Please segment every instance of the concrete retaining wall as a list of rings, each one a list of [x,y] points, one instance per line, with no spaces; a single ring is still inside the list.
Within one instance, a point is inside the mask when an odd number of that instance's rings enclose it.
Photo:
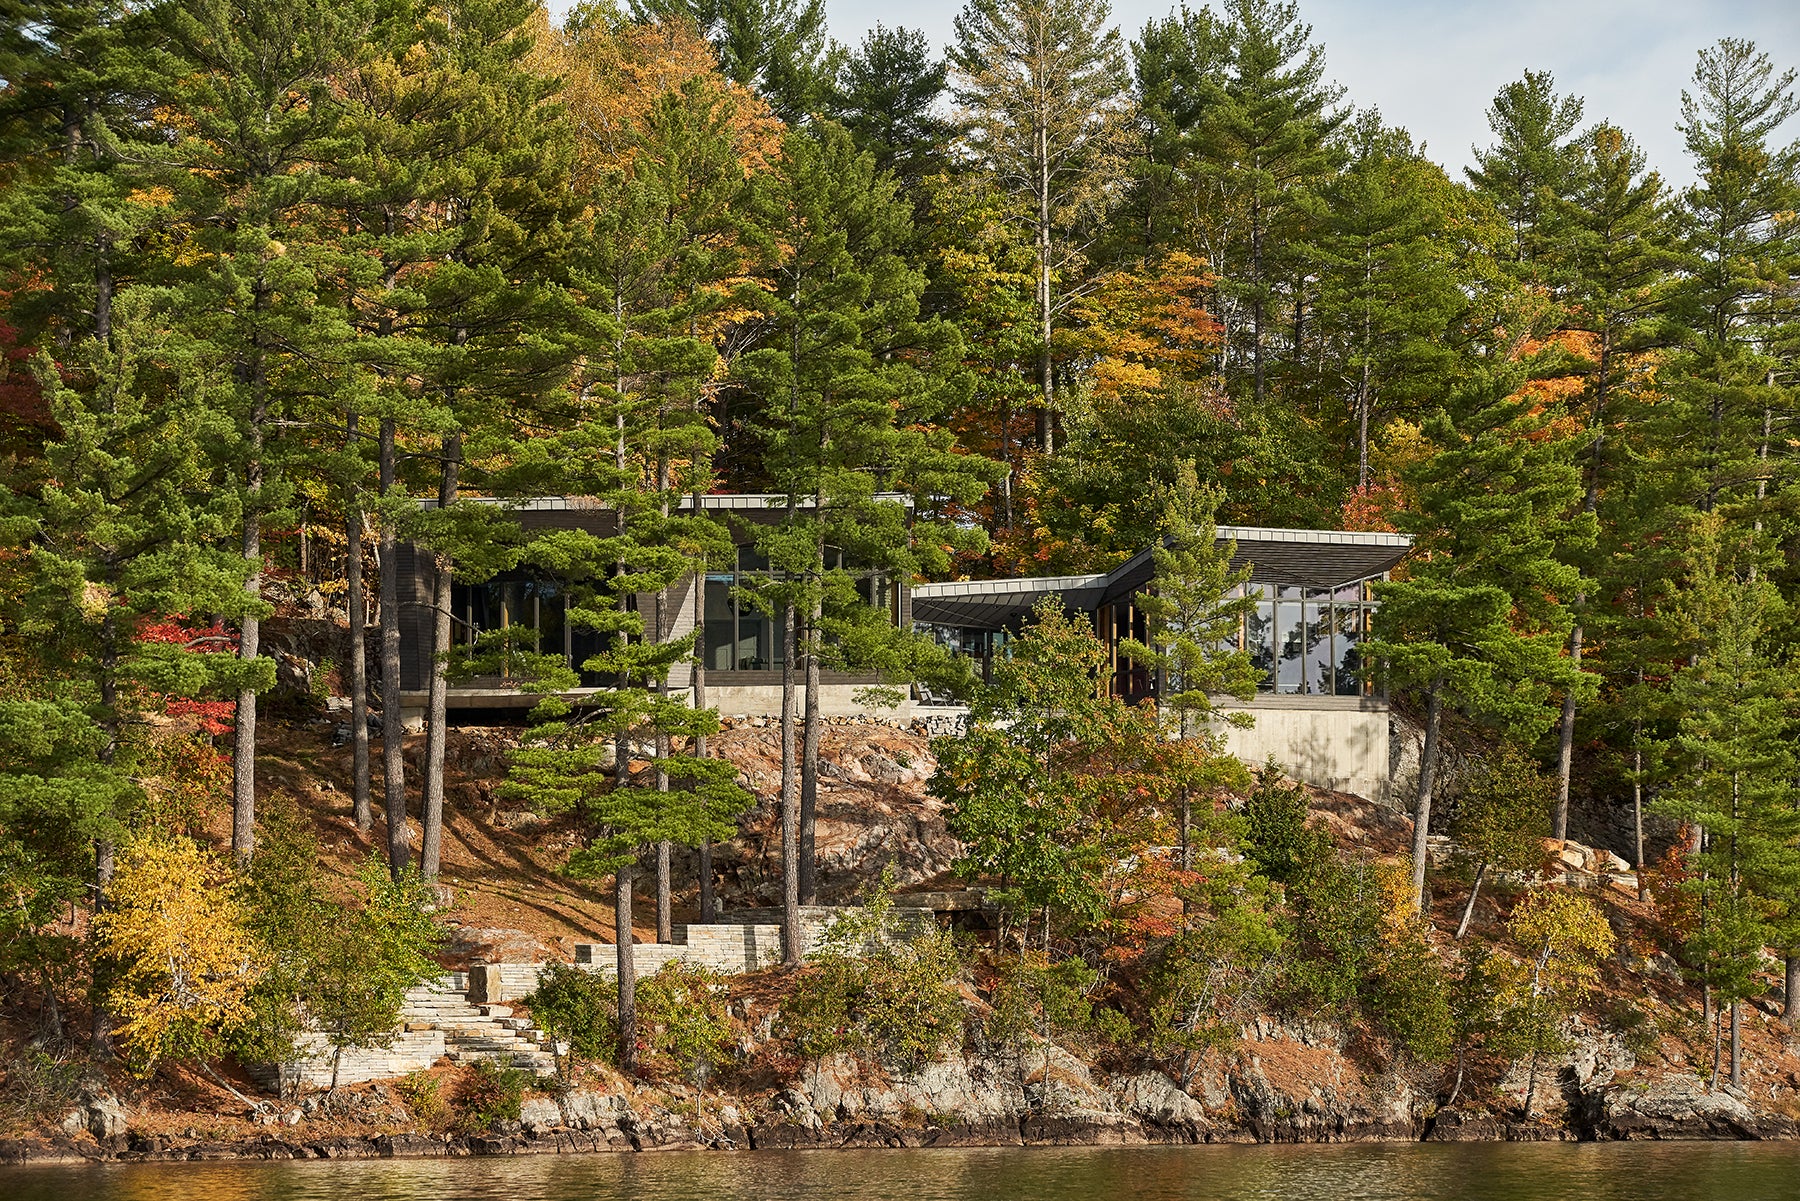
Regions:
[[[345,1049],[336,1065],[336,1079],[340,1086],[396,1077],[431,1068],[446,1052],[445,1034],[440,1030],[397,1033],[389,1047],[361,1047]],[[299,1042],[300,1058],[293,1063],[252,1065],[246,1069],[259,1086],[271,1092],[292,1092],[297,1084],[309,1088],[329,1088],[333,1081],[334,1052],[323,1035],[307,1035]]]
[[[1247,704],[1220,706],[1220,712],[1248,712],[1256,721],[1250,730],[1220,725],[1227,749],[1253,769],[1272,758],[1287,775],[1314,786],[1350,793],[1378,802],[1386,799],[1390,783],[1390,715],[1387,703],[1372,698],[1262,695]]]

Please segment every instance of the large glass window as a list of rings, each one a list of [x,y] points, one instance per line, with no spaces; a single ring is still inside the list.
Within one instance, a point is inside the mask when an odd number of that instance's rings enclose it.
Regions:
[[[453,640],[459,645],[471,645],[480,634],[506,630],[505,647],[510,652],[566,655],[570,653],[565,595],[557,583],[520,576],[505,576],[478,584],[452,583]],[[500,669],[502,676],[510,677],[514,670],[509,655],[502,658]]]
[[[1360,581],[1334,589],[1251,583],[1246,591],[1257,599],[1244,618],[1239,639],[1222,639],[1221,650],[1242,646],[1250,658],[1259,691],[1287,694],[1359,696],[1372,691],[1359,676],[1362,665],[1360,646],[1369,636],[1371,616],[1375,608],[1368,581]],[[1115,642],[1130,635],[1121,620],[1111,632]]]
[[[1262,597],[1246,615],[1246,648],[1257,677],[1259,690],[1272,690],[1275,682],[1275,605],[1268,597],[1268,589],[1252,588],[1253,592]]]
[[[1333,594],[1334,634],[1334,690],[1337,695],[1352,696],[1363,694],[1364,686],[1360,676],[1362,665],[1360,646],[1365,636],[1368,611],[1363,605],[1364,586],[1360,582],[1339,589]]]
[[[1291,694],[1303,691],[1305,659],[1305,630],[1300,588],[1292,586],[1282,586],[1277,589],[1274,609],[1275,689],[1277,693]]]

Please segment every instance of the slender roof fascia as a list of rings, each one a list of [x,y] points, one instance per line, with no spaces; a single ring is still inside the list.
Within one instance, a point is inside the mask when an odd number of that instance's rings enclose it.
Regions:
[[[464,496],[458,502],[490,505],[521,512],[566,511],[610,511],[615,507],[609,502],[598,498],[579,496],[542,496],[516,499],[482,496]],[[702,497],[702,509],[720,511],[773,511],[785,506],[789,500],[785,494],[707,494]],[[913,498],[906,493],[873,493],[871,500],[913,507]],[[416,499],[421,508],[429,509],[439,507],[437,498],[421,497]],[[814,508],[813,497],[798,497],[795,502],[798,509]],[[680,510],[693,508],[691,494],[683,494],[677,506]]]

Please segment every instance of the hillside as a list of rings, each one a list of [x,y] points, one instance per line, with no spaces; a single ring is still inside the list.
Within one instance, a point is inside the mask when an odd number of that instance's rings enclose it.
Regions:
[[[668,1145],[938,1145],[959,1143],[1291,1140],[1393,1138],[1743,1137],[1793,1134],[1800,1111],[1800,1064],[1791,1027],[1768,1006],[1745,1007],[1743,1086],[1705,1089],[1712,1051],[1698,1032],[1699,995],[1658,949],[1654,909],[1618,887],[1591,888],[1619,942],[1600,989],[1569,1028],[1565,1055],[1541,1065],[1544,1116],[1524,1124],[1495,1106],[1524,1092],[1522,1069],[1486,1057],[1463,1062],[1458,1105],[1442,1105],[1452,1067],[1404,1066],[1357,1026],[1279,1006],[1241,1015],[1231,1045],[1203,1058],[1185,1090],[1128,1047],[1087,1038],[1013,1051],[983,1035],[996,981],[978,970],[963,987],[969,1043],[923,1071],[899,1071],[855,1056],[799,1057],[777,1029],[794,977],[777,969],[729,983],[739,1043],[706,1118],[694,1115],[692,1091],[677,1081],[630,1082],[601,1066],[587,1069],[575,1093],[527,1101],[521,1123],[463,1145],[472,1150],[616,1149]],[[455,896],[443,915],[454,936],[443,965],[569,959],[573,942],[607,942],[612,912],[603,890],[557,872],[574,832],[499,802],[493,794],[512,729],[459,729],[451,740],[444,876]],[[179,1067],[141,1084],[113,1070],[104,1088],[90,1076],[86,1094],[118,1095],[129,1115],[129,1137],[48,1136],[0,1145],[11,1157],[249,1155],[404,1153],[430,1121],[392,1084],[361,1085],[289,1110],[280,1135],[207,1078]],[[819,842],[830,899],[853,896],[891,863],[904,886],[935,882],[956,852],[937,803],[922,790],[933,760],[921,734],[844,721],[826,739]],[[267,731],[263,767],[269,805],[289,804],[312,825],[330,871],[351,874],[379,841],[353,829],[345,780],[348,762],[328,720],[294,720]],[[715,745],[766,803],[744,817],[738,838],[718,850],[726,905],[766,904],[774,833],[767,799],[780,782],[774,732],[764,720],[736,724]],[[1344,851],[1398,860],[1411,842],[1406,819],[1357,797],[1313,791],[1310,820]],[[1503,923],[1518,894],[1498,886],[1477,905],[1468,943],[1509,950]],[[1434,928],[1453,930],[1467,894],[1445,874],[1434,896]],[[453,1089],[464,1068],[434,1071]],[[679,904],[685,918],[692,889],[681,888]]]

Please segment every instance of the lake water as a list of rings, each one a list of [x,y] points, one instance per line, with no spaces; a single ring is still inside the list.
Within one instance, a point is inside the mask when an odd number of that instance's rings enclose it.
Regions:
[[[1800,1144],[1633,1144],[1258,1146],[1107,1149],[1014,1149],[621,1154],[593,1156],[400,1161],[0,1167],[0,1197],[8,1201],[629,1201],[1059,1201],[1132,1197],[1164,1201],[1562,1201],[1800,1201]]]

